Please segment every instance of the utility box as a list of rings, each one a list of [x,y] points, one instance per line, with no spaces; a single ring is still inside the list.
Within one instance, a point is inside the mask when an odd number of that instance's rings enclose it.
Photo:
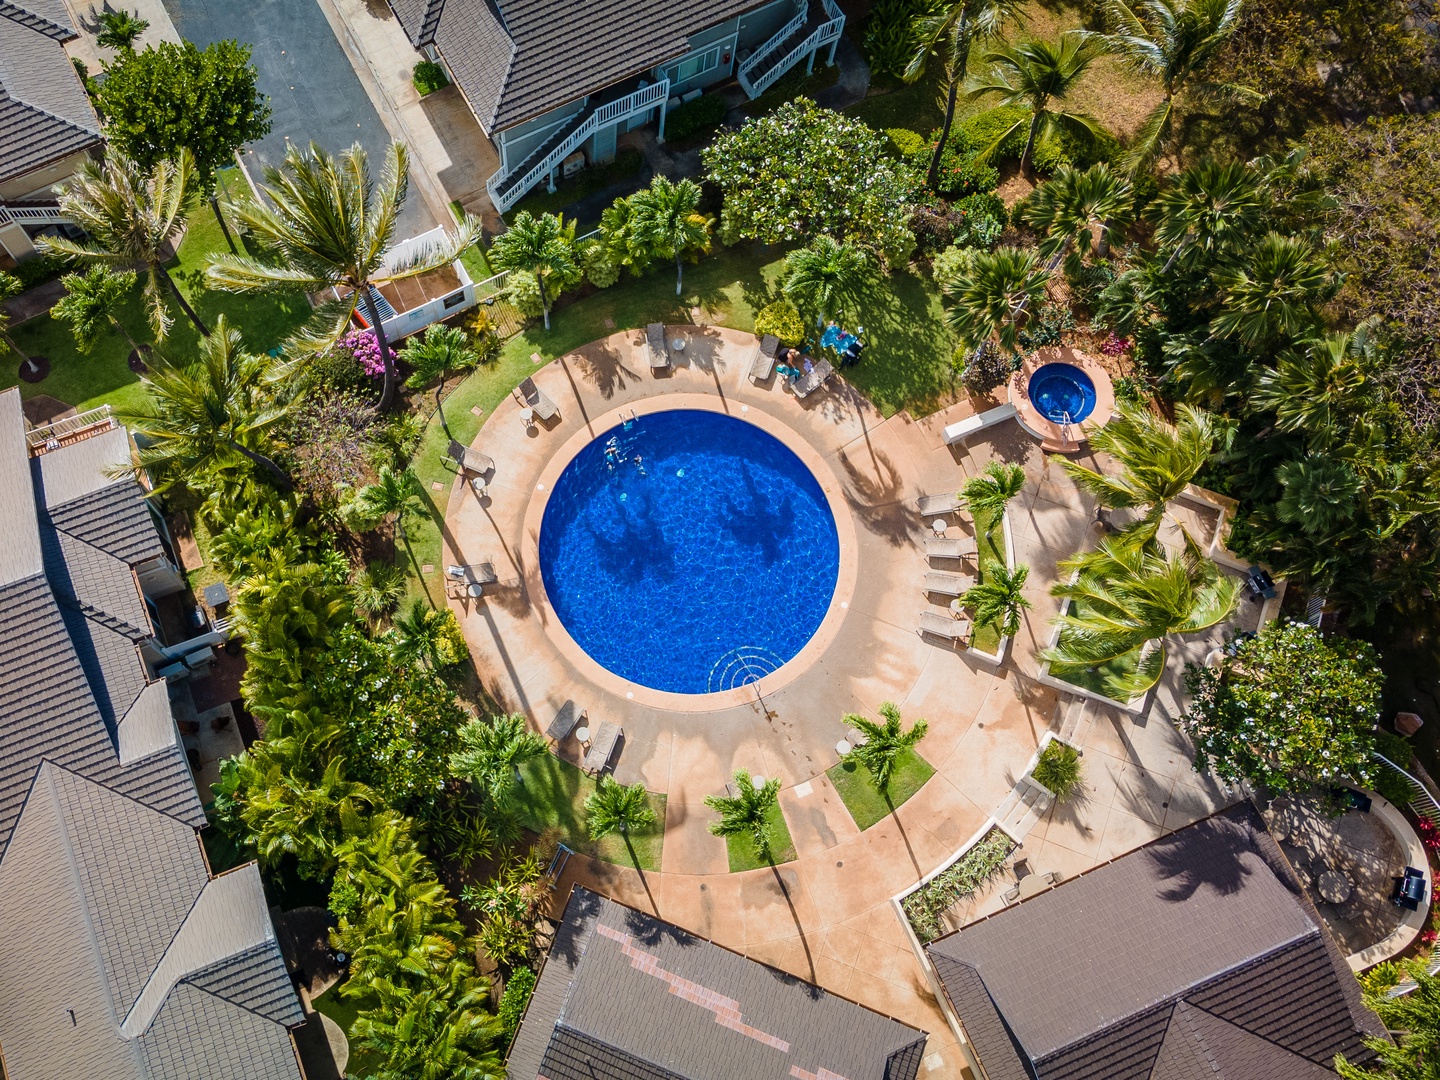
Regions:
[[[585,156],[583,151],[577,150],[562,161],[562,179],[568,179],[585,168],[586,164]]]

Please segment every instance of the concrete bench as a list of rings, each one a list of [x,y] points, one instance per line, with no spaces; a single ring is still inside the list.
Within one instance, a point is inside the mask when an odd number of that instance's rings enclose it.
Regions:
[[[944,427],[943,433],[944,442],[948,445],[961,441],[975,433],[1015,417],[1017,413],[1016,406],[1008,403]]]

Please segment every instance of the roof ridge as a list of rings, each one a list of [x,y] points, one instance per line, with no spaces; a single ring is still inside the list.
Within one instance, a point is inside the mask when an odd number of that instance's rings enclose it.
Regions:
[[[1189,1013],[1192,1006],[1182,999],[1175,1003],[1172,1013],[1171,1024],[1175,1022],[1177,1016],[1184,1025],[1185,1031],[1195,1042],[1214,1073],[1223,1080],[1225,1073],[1224,1067],[1216,1058],[1203,1035],[1198,1029]]]
[[[195,980],[208,972],[262,951],[269,952],[272,945],[278,953],[278,943],[273,939],[256,943],[195,970],[177,980],[174,986],[187,985],[269,1022],[278,1023],[275,1019],[228,995],[206,986],[202,986]]]
[[[6,17],[19,24],[63,43],[79,38],[78,32],[72,28],[63,26],[43,15],[8,0],[0,0],[0,17]],[[34,22],[43,24],[48,30],[33,25],[29,25],[10,13],[17,12]]]
[[[99,128],[91,128],[76,124],[73,120],[59,115],[11,92],[7,91],[7,96],[19,106],[56,121],[76,131],[99,138],[103,138],[103,134]]]

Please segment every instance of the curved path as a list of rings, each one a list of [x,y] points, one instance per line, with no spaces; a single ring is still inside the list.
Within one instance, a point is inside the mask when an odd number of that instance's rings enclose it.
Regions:
[[[1033,656],[1048,632],[1055,561],[1087,543],[1092,508],[1015,424],[987,432],[967,449],[945,447],[939,429],[971,411],[966,404],[918,422],[903,413],[887,419],[839,377],[801,402],[775,381],[753,386],[744,375],[755,337],[719,327],[668,327],[689,343],[674,371],[651,375],[641,331],[619,332],[537,369],[534,380],[560,407],[553,423],[526,430],[513,397],[488,417],[474,444],[498,462],[486,499],[456,481],[447,511],[444,562],[494,562],[501,582],[480,601],[453,601],[486,687],[504,706],[525,712],[542,731],[567,698],[626,731],[615,775],[668,795],[662,872],[646,874],[576,856],[565,874],[691,930],[931,1032],[927,1076],[959,1075],[963,1059],[889,900],[941,865],[983,825],[1025,769],[1057,711],[1056,693],[1033,680]],[[814,470],[839,517],[846,574],[815,643],[759,687],[682,703],[625,683],[591,662],[558,627],[545,595],[536,557],[540,514],[549,483],[581,445],[610,427],[617,412],[699,406],[746,417],[785,439]],[[955,490],[993,458],[1023,462],[1032,481],[1011,510],[1018,557],[1033,566],[1028,592],[1034,606],[1012,659],[998,669],[916,634],[918,615],[930,603],[920,590],[928,525],[914,510],[918,495]],[[1070,875],[1213,811],[1226,797],[1191,771],[1188,749],[1165,717],[1164,694],[1146,719],[1096,712],[1086,741],[1087,797],[1047,815],[1025,841],[1032,870]],[[931,730],[920,749],[937,774],[893,816],[860,833],[827,778],[846,711],[872,714],[883,700],[895,700],[908,720],[926,716]],[[735,767],[782,778],[781,804],[799,857],[776,870],[728,874],[724,841],[710,835],[704,797],[720,792]],[[573,762],[579,750],[572,741],[560,753]]]

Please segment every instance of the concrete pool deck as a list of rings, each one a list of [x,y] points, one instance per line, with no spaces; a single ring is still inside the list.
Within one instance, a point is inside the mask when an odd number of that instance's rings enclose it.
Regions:
[[[527,430],[513,397],[487,417],[474,445],[497,461],[486,500],[456,479],[446,515],[444,562],[493,562],[501,581],[479,601],[453,601],[485,687],[502,706],[524,712],[542,732],[567,699],[626,730],[614,775],[668,794],[662,872],[646,874],[579,856],[571,858],[557,894],[583,883],[932,1033],[922,1076],[961,1076],[964,1059],[888,900],[948,860],[1004,800],[1057,716],[1060,695],[1035,679],[1058,602],[1049,595],[1058,560],[1094,543],[1093,505],[1014,422],[989,429],[962,446],[946,447],[941,430],[975,410],[967,403],[918,421],[903,413],[886,418],[839,377],[800,402],[775,380],[753,386],[745,376],[755,337],[716,326],[670,326],[665,336],[689,341],[672,372],[650,374],[642,330],[622,331],[540,366],[533,379],[560,407],[556,421]],[[805,443],[804,459],[842,503],[853,541],[854,585],[829,639],[761,700],[744,694],[706,709],[662,709],[610,677],[599,678],[558,643],[536,560],[537,488],[621,409],[654,412],[697,398]],[[1191,768],[1192,754],[1170,720],[1179,711],[1181,659],[1202,657],[1224,634],[1221,628],[1186,643],[1142,717],[1091,705],[1084,744],[1086,777],[1084,796],[1046,813],[1025,839],[1023,853],[1034,871],[1075,874],[1226,806],[1234,798]],[[914,509],[918,496],[956,490],[993,459],[1022,463],[1029,481],[1010,509],[1017,561],[1031,565],[1026,593],[1034,606],[1005,662],[997,668],[915,633],[921,610],[946,610],[921,592],[930,522]],[[860,833],[827,778],[847,711],[873,715],[883,700],[895,700],[908,722],[925,716],[931,731],[918,749],[937,772],[896,814]],[[780,802],[799,857],[777,868],[729,874],[724,841],[711,835],[705,797],[719,793],[736,766],[783,780]],[[950,536],[969,532],[968,515],[950,515]],[[560,753],[575,762],[581,750],[572,738]]]

